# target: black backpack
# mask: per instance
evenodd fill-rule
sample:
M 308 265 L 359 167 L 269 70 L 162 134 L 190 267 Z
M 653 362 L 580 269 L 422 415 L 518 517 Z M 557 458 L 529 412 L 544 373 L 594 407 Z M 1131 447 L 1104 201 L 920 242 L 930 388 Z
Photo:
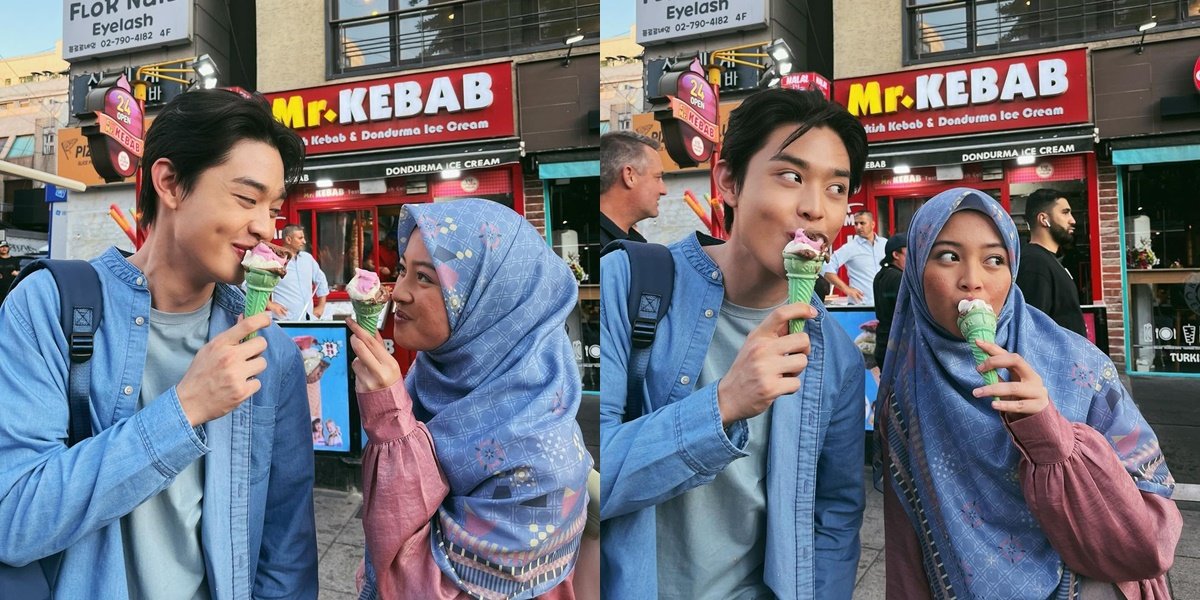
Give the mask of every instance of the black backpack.
M 674 261 L 668 248 L 660 244 L 635 242 L 628 240 L 614 240 L 603 249 L 602 254 L 623 249 L 628 256 L 630 265 L 630 284 L 628 296 L 628 310 L 632 336 L 627 378 L 627 390 L 626 405 L 623 421 L 628 422 L 641 416 L 643 403 L 642 389 L 658 324 L 666 314 L 669 308 L 673 291 Z

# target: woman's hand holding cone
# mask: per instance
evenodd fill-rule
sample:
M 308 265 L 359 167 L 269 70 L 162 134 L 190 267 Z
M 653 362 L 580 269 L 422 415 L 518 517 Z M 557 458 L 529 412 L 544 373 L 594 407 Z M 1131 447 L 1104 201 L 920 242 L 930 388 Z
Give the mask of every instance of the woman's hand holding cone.
M 978 397 L 996 396 L 1000 399 L 992 401 L 992 406 L 995 410 L 1016 415 L 1030 415 L 1039 413 L 1049 405 L 1048 391 L 1041 378 L 1019 354 L 1012 353 L 993 343 L 983 340 L 976 340 L 975 344 L 990 356 L 976 368 L 980 373 L 995 369 L 1008 369 L 1010 380 L 980 387 L 973 390 L 973 396 Z
M 347 317 L 346 322 L 353 335 L 350 342 L 356 356 L 351 366 L 355 376 L 355 386 L 357 392 L 369 392 L 388 388 L 395 384 L 402 376 L 399 364 L 387 350 L 382 338 L 378 333 L 368 334 L 353 318 Z

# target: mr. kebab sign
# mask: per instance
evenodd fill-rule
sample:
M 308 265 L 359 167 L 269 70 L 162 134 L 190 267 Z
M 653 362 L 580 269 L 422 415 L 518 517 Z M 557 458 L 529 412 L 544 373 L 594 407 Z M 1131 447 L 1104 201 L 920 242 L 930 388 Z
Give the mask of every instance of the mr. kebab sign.
M 515 133 L 511 63 L 499 63 L 451 70 L 445 70 L 267 94 L 275 118 L 301 135 L 309 156 L 336 152 L 399 147 L 509 136 Z
M 934 137 L 1089 122 L 1086 49 L 1074 50 L 900 72 L 868 77 L 836 80 L 835 99 L 863 122 L 871 142 Z

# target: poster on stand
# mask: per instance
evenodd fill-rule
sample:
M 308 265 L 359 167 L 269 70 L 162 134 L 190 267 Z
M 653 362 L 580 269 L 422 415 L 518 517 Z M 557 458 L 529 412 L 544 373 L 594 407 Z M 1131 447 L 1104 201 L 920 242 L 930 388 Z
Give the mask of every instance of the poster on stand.
M 361 447 L 359 413 L 353 394 L 350 365 L 353 357 L 349 342 L 350 332 L 343 322 L 279 322 L 300 352 L 305 372 L 313 449 L 318 453 L 357 454 Z
M 834 320 L 846 333 L 863 356 L 865 367 L 864 427 L 866 431 L 873 431 L 874 407 L 880 379 L 881 365 L 876 365 L 873 354 L 875 348 L 877 320 L 873 306 L 831 306 L 827 308 Z

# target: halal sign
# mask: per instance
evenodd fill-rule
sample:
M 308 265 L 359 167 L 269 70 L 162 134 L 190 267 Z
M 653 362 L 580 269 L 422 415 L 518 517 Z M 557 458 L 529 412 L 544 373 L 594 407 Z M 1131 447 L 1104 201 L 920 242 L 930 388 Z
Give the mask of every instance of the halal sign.
M 664 142 L 671 158 L 682 167 L 690 167 L 709 160 L 718 135 L 718 115 L 717 96 L 712 85 L 708 82 L 698 59 L 694 59 L 688 63 L 680 62 L 665 71 L 659 83 L 659 89 L 669 99 L 669 107 L 654 111 L 655 119 L 661 122 Z
M 98 174 L 108 183 L 122 181 L 136 172 L 143 152 L 144 140 L 144 122 L 142 110 L 131 91 L 130 85 L 124 74 L 104 78 L 96 88 L 88 92 L 85 103 L 85 116 L 94 116 L 97 122 L 82 128 L 82 133 L 87 137 L 93 164 Z

